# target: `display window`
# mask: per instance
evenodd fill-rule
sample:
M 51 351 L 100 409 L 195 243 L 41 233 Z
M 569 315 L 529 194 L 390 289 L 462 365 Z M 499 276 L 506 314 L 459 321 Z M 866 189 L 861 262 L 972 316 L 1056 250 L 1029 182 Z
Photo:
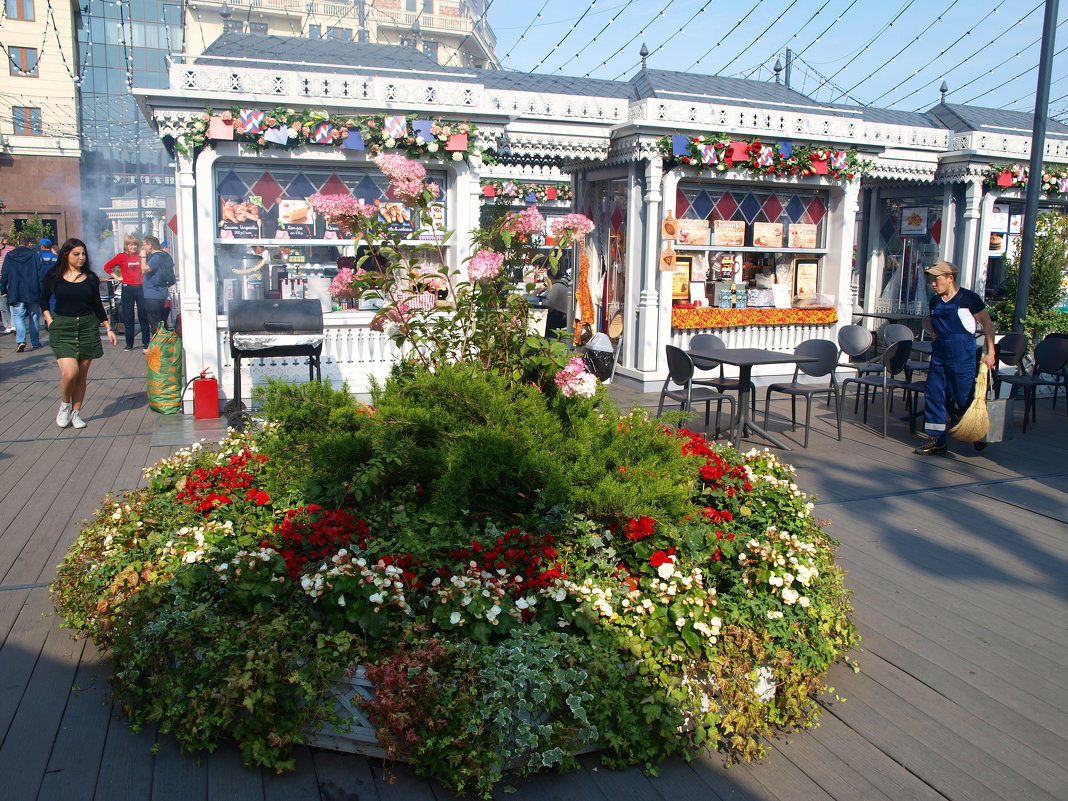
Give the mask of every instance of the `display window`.
M 883 272 L 875 312 L 922 314 L 926 312 L 929 290 L 924 269 L 938 259 L 942 230 L 943 207 L 942 195 L 925 197 L 921 196 L 886 198 L 882 202 L 879 235 L 885 256 Z
M 337 274 L 339 258 L 358 256 L 357 249 L 363 245 L 315 212 L 309 199 L 314 195 L 346 194 L 377 208 L 380 220 L 403 236 L 421 227 L 411 217 L 412 211 L 392 195 L 387 177 L 372 165 L 340 168 L 308 166 L 286 167 L 273 165 L 220 163 L 215 166 L 215 194 L 217 313 L 225 314 L 232 299 L 326 297 L 331 279 Z M 440 187 L 439 201 L 431 206 L 434 229 L 444 231 L 448 226 L 447 172 L 428 171 L 427 179 Z M 435 238 L 431 229 L 414 236 L 412 241 Z
M 724 309 L 811 306 L 827 302 L 822 295 L 822 264 L 826 246 L 829 195 L 825 190 L 741 188 L 736 185 L 681 182 L 677 188 L 673 215 L 677 218 L 665 223 L 664 230 L 674 235 L 673 247 L 680 255 L 675 266 L 673 306 L 683 309 L 705 307 Z

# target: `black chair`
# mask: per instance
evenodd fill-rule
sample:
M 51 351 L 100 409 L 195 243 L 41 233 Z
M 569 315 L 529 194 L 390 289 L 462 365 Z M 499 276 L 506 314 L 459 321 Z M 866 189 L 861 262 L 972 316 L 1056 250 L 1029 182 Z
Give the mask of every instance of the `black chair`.
M 692 337 L 688 346 L 688 353 L 707 358 L 702 359 L 698 370 L 713 370 L 719 367 L 719 377 L 694 379 L 696 385 L 712 387 L 720 392 L 740 392 L 740 379 L 726 377 L 723 363 L 709 361 L 708 358 L 714 358 L 715 351 L 725 349 L 727 344 L 715 334 L 697 334 Z M 756 415 L 756 392 L 754 383 L 750 381 L 749 386 L 752 414 Z
M 1046 335 L 1045 339 L 1061 339 L 1068 340 L 1068 332 L 1051 332 Z M 1059 375 L 1064 382 L 1068 382 L 1068 364 Z M 1055 408 L 1060 384 L 1054 384 L 1053 406 Z M 1068 388 L 1066 388 L 1066 402 L 1068 402 Z
M 809 439 L 812 397 L 827 393 L 829 402 L 832 397 L 834 402 L 837 426 L 837 439 L 841 441 L 841 417 L 839 389 L 835 373 L 839 354 L 837 345 L 830 340 L 812 339 L 801 342 L 795 349 L 795 355 L 815 358 L 814 362 L 796 364 L 793 379 L 790 383 L 775 383 L 767 387 L 765 398 L 764 423 L 766 429 L 768 421 L 770 398 L 773 392 L 788 394 L 791 398 L 791 431 L 796 430 L 796 400 L 799 395 L 806 398 L 805 437 L 803 447 L 807 448 Z M 798 382 L 801 373 L 816 378 L 830 376 L 828 385 Z
M 837 366 L 856 370 L 858 376 L 862 376 L 883 371 L 881 363 L 867 360 L 874 346 L 874 336 L 871 331 L 860 325 L 851 324 L 842 327 L 838 332 L 837 339 L 841 352 L 848 357 L 848 361 L 840 361 Z M 856 390 L 858 404 L 860 390 L 859 385 Z
M 846 379 L 842 384 L 840 396 L 840 406 L 843 402 L 849 383 L 857 384 L 858 396 L 861 385 L 865 388 L 866 396 L 869 390 L 882 390 L 883 421 L 882 436 L 886 438 L 889 413 L 890 397 L 894 389 L 904 389 L 909 403 L 909 413 L 910 429 L 915 431 L 916 403 L 917 395 L 922 392 L 923 382 L 912 382 L 894 378 L 903 373 L 911 350 L 912 340 L 905 340 L 891 344 L 880 357 L 881 372 L 876 375 L 867 375 Z M 867 423 L 868 404 L 866 399 L 864 406 L 864 422 Z
M 1051 386 L 1057 389 L 1062 383 L 1068 363 L 1068 339 L 1058 338 L 1047 338 L 1034 347 L 1034 366 L 1030 374 L 1000 376 L 998 384 L 1007 383 L 1015 387 L 1022 387 L 1024 391 L 1025 406 L 1024 411 L 1023 430 L 1025 434 L 1029 415 L 1032 421 L 1036 421 L 1036 389 L 1040 386 Z M 1054 394 L 1054 405 L 1057 400 Z
M 735 416 L 735 401 L 733 397 L 716 391 L 708 387 L 700 386 L 693 379 L 695 369 L 693 361 L 688 353 L 675 346 L 666 345 L 666 355 L 668 374 L 660 394 L 657 416 L 662 416 L 665 400 L 669 398 L 680 404 L 680 411 L 687 411 L 696 403 L 704 403 L 706 407 L 705 428 L 707 433 L 710 417 L 710 409 L 713 402 L 717 402 L 716 425 L 716 433 L 719 434 L 719 415 L 722 403 L 726 401 L 729 405 L 732 424 L 727 431 L 733 432 L 733 423 Z M 670 388 L 673 383 L 677 388 Z
M 995 352 L 997 359 L 997 366 L 1003 365 L 1014 368 L 1014 375 L 1024 375 L 1024 370 L 1022 362 L 1028 352 L 1029 344 L 1028 336 L 1021 333 L 1007 333 L 995 344 Z M 992 373 L 994 396 L 998 397 L 1003 376 L 996 370 Z

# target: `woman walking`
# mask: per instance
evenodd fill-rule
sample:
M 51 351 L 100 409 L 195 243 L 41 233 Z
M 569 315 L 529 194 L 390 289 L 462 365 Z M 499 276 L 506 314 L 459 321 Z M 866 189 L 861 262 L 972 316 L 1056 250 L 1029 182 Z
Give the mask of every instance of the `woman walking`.
M 56 418 L 57 426 L 64 427 L 86 428 L 80 412 L 86 391 L 89 368 L 92 360 L 103 355 L 99 327 L 103 322 L 110 343 L 114 346 L 118 343 L 99 295 L 99 277 L 90 269 L 86 245 L 81 240 L 70 238 L 61 247 L 56 265 L 46 274 L 41 296 L 43 315 L 49 327 L 49 342 L 60 369 L 60 408 Z M 55 314 L 50 311 L 53 296 L 55 300 Z
M 105 273 L 122 281 L 121 300 L 122 318 L 125 330 L 125 351 L 132 351 L 135 342 L 134 309 L 136 304 L 137 318 L 140 329 L 143 349 L 147 349 L 151 337 L 144 295 L 140 253 L 141 243 L 137 236 L 127 235 L 124 239 L 124 250 L 102 266 Z

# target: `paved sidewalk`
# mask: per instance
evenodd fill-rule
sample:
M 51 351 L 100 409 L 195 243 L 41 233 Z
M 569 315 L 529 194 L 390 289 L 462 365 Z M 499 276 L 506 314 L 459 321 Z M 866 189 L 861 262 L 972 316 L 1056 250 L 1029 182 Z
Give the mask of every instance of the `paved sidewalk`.
M 601 769 L 595 756 L 584 757 L 582 771 L 537 777 L 502 798 L 580 800 L 801 799 L 1063 800 L 1068 797 L 1068 695 L 1064 691 L 1068 650 L 1068 423 L 1063 399 L 1054 411 L 1044 399 L 1027 434 L 981 452 L 955 444 L 949 457 L 916 458 L 906 425 L 894 418 L 887 441 L 847 412 L 842 443 L 834 440 L 832 411 L 817 405 L 810 448 L 800 450 L 801 430 L 790 435 L 785 402 L 774 402 L 771 429 L 798 445 L 782 457 L 797 466 L 799 486 L 818 496 L 818 512 L 839 540 L 863 640 L 859 653 L 860 674 L 838 666 L 829 675 L 836 692 L 821 699 L 826 711 L 819 729 L 775 740 L 767 761 L 726 769 L 715 755 L 664 764 L 658 777 Z M 68 636 L 51 612 L 46 586 L 81 524 L 105 493 L 137 486 L 142 468 L 197 438 L 219 436 L 219 422 L 160 417 L 146 408 L 143 353 L 110 349 L 93 366 L 82 431 L 56 428 L 57 370 L 48 347 L 16 355 L 11 337 L 0 337 L 0 720 L 0 798 L 12 801 L 144 800 L 293 801 L 450 798 L 442 789 L 395 765 L 391 784 L 377 761 L 305 748 L 297 751 L 297 771 L 282 776 L 243 767 L 233 747 L 210 754 L 182 755 L 168 736 L 132 731 L 106 699 L 107 657 Z M 656 395 L 639 396 L 616 386 L 612 393 L 627 403 L 656 407 Z

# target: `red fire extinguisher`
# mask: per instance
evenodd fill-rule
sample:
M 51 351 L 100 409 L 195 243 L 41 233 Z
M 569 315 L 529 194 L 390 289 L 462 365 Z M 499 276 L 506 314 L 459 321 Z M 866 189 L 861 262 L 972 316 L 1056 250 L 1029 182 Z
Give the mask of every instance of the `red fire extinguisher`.
M 210 375 L 212 368 L 205 368 L 193 381 L 193 413 L 195 419 L 216 419 L 219 415 L 219 400 L 218 383 L 216 379 Z

